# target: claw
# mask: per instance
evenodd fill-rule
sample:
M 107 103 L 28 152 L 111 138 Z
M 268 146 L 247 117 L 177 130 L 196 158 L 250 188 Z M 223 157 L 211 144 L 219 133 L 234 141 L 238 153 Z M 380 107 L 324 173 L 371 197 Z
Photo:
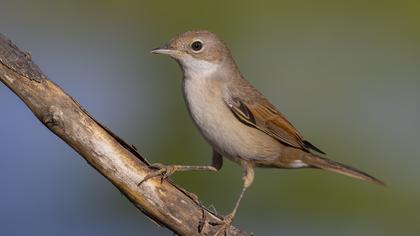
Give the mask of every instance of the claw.
M 217 232 L 216 231 L 215 236 L 217 236 L 228 235 L 229 231 L 229 227 L 230 227 L 234 217 L 234 214 L 231 213 L 225 217 L 221 223 L 217 223 L 214 225 L 221 225 Z
M 207 222 L 206 216 L 205 213 L 204 208 L 200 209 L 202 210 L 202 216 L 199 222 L 198 227 L 198 232 L 201 234 L 202 233 L 205 226 Z
M 155 177 L 160 176 L 162 185 L 163 181 L 173 174 L 175 172 L 175 168 L 172 166 L 166 166 L 160 163 L 154 163 L 156 164 L 152 164 L 151 167 L 157 169 L 157 170 L 145 176 L 137 185 L 137 186 L 141 186 L 144 182 L 150 179 Z

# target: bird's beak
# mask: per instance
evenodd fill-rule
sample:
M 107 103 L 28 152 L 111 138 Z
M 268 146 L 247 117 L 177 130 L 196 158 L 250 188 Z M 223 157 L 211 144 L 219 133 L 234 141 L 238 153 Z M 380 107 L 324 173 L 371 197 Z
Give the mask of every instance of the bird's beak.
M 172 49 L 166 46 L 161 47 L 157 48 L 151 50 L 150 53 L 155 54 L 156 54 L 173 55 L 178 53 L 178 50 Z

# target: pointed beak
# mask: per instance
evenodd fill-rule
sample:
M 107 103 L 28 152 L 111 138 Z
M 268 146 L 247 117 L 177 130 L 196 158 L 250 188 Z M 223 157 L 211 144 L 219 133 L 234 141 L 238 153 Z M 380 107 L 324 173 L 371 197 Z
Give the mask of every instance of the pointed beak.
M 177 50 L 168 48 L 167 46 L 163 46 L 163 47 L 156 48 L 151 50 L 150 53 L 154 54 L 158 54 L 171 55 L 175 54 L 179 51 Z

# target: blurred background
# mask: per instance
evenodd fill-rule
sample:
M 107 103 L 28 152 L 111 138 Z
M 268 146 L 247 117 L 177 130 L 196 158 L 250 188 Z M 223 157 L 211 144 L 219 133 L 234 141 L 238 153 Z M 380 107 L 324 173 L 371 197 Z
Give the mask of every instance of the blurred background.
M 389 185 L 384 188 L 335 174 L 314 170 L 296 170 L 258 169 L 254 183 L 245 196 L 234 224 L 256 235 L 320 235 L 324 236 L 377 235 L 420 235 L 420 144 L 420 4 L 416 1 L 262 1 L 39 1 L 2 0 L 0 7 L 0 31 L 15 42 L 20 48 L 31 52 L 35 61 L 48 76 L 73 96 L 96 118 L 138 149 L 151 162 L 186 164 L 205 164 L 210 162 L 211 150 L 196 130 L 187 113 L 181 93 L 181 72 L 176 63 L 167 57 L 150 55 L 149 50 L 162 44 L 178 33 L 193 29 L 207 29 L 216 33 L 228 44 L 243 74 L 278 107 L 311 142 L 328 153 L 330 158 L 359 168 L 385 181 Z M 11 91 L 0 83 L 0 235 L 171 235 L 169 231 L 158 227 L 144 216 L 104 178 L 93 169 L 70 148 L 43 126 Z M 212 206 L 222 215 L 230 212 L 242 186 L 242 170 L 236 165 L 227 160 L 220 173 L 178 173 L 173 176 L 177 184 L 197 194 L 207 206 Z

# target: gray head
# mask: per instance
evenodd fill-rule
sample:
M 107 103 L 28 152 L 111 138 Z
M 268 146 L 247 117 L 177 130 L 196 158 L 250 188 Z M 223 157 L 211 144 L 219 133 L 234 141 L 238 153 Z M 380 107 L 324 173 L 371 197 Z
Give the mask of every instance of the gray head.
M 236 68 L 230 54 L 229 50 L 225 45 L 222 40 L 218 38 L 215 34 L 205 30 L 201 30 L 197 31 L 189 31 L 181 34 L 171 39 L 165 46 L 150 51 L 155 54 L 163 54 L 168 55 L 178 61 L 186 75 L 202 77 L 214 72 L 222 66 L 228 66 Z

